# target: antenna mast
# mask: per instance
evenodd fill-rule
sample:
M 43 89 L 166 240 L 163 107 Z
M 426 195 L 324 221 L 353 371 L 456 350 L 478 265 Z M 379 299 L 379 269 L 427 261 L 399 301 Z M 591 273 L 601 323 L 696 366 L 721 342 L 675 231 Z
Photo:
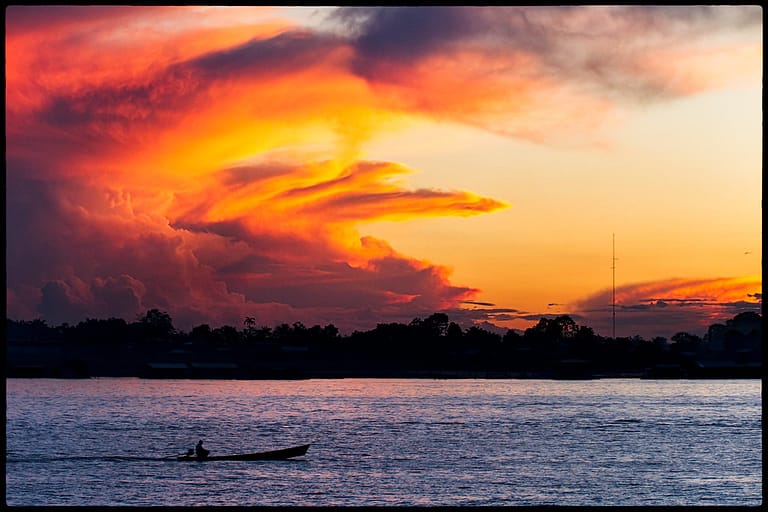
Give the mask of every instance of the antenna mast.
M 612 308 L 612 337 L 615 341 L 616 337 L 616 315 L 615 310 L 616 302 L 615 279 L 616 260 L 615 253 L 615 232 L 612 235 L 613 238 L 612 243 Z

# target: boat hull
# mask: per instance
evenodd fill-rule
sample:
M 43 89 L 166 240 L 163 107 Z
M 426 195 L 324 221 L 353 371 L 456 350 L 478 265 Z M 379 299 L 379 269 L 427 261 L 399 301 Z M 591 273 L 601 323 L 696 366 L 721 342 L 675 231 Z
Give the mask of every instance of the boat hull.
M 299 446 L 284 449 L 262 452 L 246 454 L 219 455 L 209 456 L 205 458 L 199 458 L 195 456 L 183 456 L 177 457 L 177 461 L 193 461 L 197 462 L 229 460 L 232 461 L 247 461 L 270 460 L 284 460 L 305 455 L 310 445 L 307 444 Z

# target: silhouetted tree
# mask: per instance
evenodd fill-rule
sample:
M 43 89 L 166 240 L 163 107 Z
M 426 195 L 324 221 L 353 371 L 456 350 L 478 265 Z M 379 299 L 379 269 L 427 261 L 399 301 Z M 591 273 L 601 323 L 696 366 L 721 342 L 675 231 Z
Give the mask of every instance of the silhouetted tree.
M 458 324 L 454 322 L 450 322 L 446 331 L 446 337 L 451 340 L 459 341 L 463 337 L 463 333 L 462 329 Z
M 209 342 L 212 338 L 212 332 L 211 327 L 207 324 L 202 324 L 195 327 L 191 330 L 190 336 L 194 342 Z
M 261 342 L 265 342 L 271 339 L 272 335 L 272 329 L 266 326 L 262 326 L 254 331 L 253 335 L 257 341 Z
M 676 333 L 668 344 L 665 338 L 658 337 L 648 341 L 639 336 L 612 339 L 596 335 L 591 328 L 577 325 L 568 315 L 541 319 L 521 335 L 510 328 L 503 336 L 475 325 L 464 331 L 444 313 L 434 313 L 425 319 L 415 318 L 409 323 L 380 323 L 373 329 L 342 336 L 333 324 L 308 328 L 300 322 L 256 329 L 254 319 L 247 316 L 243 323 L 245 330 L 225 325 L 213 330 L 206 324 L 195 326 L 188 335 L 176 330 L 169 314 L 152 308 L 128 325 L 123 319 L 110 318 L 106 320 L 87 318 L 74 326 L 66 324 L 50 328 L 44 320 L 16 321 L 6 318 L 7 356 L 30 353 L 18 345 L 61 344 L 61 354 L 87 354 L 92 357 L 126 361 L 126 368 L 140 366 L 142 358 L 174 358 L 185 352 L 174 352 L 183 341 L 190 340 L 196 345 L 182 357 L 205 358 L 220 352 L 206 350 L 207 345 L 221 349 L 222 356 L 247 362 L 249 358 L 261 358 L 260 364 L 283 353 L 273 343 L 310 346 L 310 354 L 301 351 L 291 354 L 295 361 L 307 358 L 303 364 L 328 364 L 332 361 L 346 361 L 347 367 L 382 370 L 479 369 L 512 369 L 533 375 L 546 375 L 570 358 L 587 360 L 590 366 L 603 372 L 647 369 L 665 361 L 696 368 L 696 361 L 710 358 L 742 365 L 762 361 L 762 316 L 755 313 L 742 313 L 723 323 L 711 325 L 703 339 L 684 331 Z M 98 344 L 101 350 L 81 350 L 76 346 L 85 343 Z M 166 342 L 134 348 L 133 341 L 159 341 Z M 59 351 L 41 350 L 50 363 Z M 113 352 L 108 352 L 125 340 L 126 344 Z M 250 343 L 266 343 L 262 346 L 247 345 L 246 340 Z M 89 365 L 99 363 L 89 359 Z
M 487 348 L 498 347 L 502 339 L 500 335 L 477 326 L 472 326 L 466 330 L 464 334 L 464 338 L 471 346 Z
M 673 351 L 680 353 L 683 352 L 689 352 L 693 353 L 697 352 L 702 341 L 700 337 L 686 332 L 679 332 L 671 337 Z
M 552 326 L 552 320 L 545 318 L 541 318 L 537 324 L 528 328 L 524 332 L 523 337 L 535 353 L 549 357 L 553 356 L 558 344 L 559 338 L 553 335 L 557 328 Z
M 760 314 L 753 312 L 744 312 L 738 314 L 731 319 L 726 321 L 726 326 L 738 330 L 744 334 L 748 334 L 761 331 L 762 318 Z
M 231 346 L 239 344 L 242 340 L 242 335 L 234 326 L 225 325 L 212 330 L 211 336 L 215 343 L 222 345 L 229 345 Z
M 584 326 L 577 326 L 575 331 L 568 341 L 568 355 L 571 356 L 583 359 L 591 359 L 598 348 L 599 339 L 595 334 L 592 328 Z
M 282 323 L 276 326 L 272 332 L 272 339 L 279 343 L 283 343 L 287 342 L 290 338 L 293 331 L 290 325 L 286 323 Z
M 324 337 L 328 340 L 333 340 L 338 338 L 339 334 L 339 329 L 335 325 L 331 324 L 327 324 L 323 329 L 323 333 Z
M 16 321 L 7 319 L 6 324 L 6 337 L 14 339 L 20 339 L 32 341 L 47 340 L 52 338 L 54 334 L 54 329 L 48 326 L 45 320 L 39 318 L 31 321 Z
M 571 339 L 575 337 L 578 331 L 578 326 L 574 320 L 568 315 L 562 315 L 555 318 L 549 325 L 550 329 L 552 330 L 552 334 L 560 339 Z
M 705 335 L 704 334 L 703 342 L 704 346 L 711 352 L 718 352 L 722 351 L 724 347 L 725 335 L 729 328 L 725 324 L 717 323 L 709 326 Z
M 88 318 L 69 330 L 69 336 L 78 342 L 107 344 L 110 343 L 118 343 L 126 340 L 128 333 L 128 325 L 124 319 L 120 318 L 110 318 L 105 320 Z
M 441 337 L 446 335 L 449 323 L 449 318 L 447 314 L 443 313 L 434 313 L 425 319 L 422 324 L 423 326 L 430 335 Z
M 150 338 L 161 339 L 167 340 L 176 332 L 171 319 L 170 315 L 166 312 L 155 309 L 151 309 L 146 312 L 144 316 L 138 319 L 143 328 L 146 336 Z
M 309 340 L 310 333 L 306 326 L 301 322 L 294 322 L 292 325 L 290 334 L 286 341 L 291 344 L 300 345 L 304 345 L 308 344 Z

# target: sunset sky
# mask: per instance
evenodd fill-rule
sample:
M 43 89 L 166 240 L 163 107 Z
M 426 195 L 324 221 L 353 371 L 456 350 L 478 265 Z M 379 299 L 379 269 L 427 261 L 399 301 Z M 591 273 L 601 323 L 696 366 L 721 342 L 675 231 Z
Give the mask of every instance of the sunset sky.
M 202 324 L 242 326 L 246 316 L 270 328 L 280 323 L 335 324 L 344 334 L 442 312 L 461 325 L 525 329 L 545 316 L 564 314 L 604 335 L 611 336 L 612 246 L 615 233 L 616 335 L 670 336 L 681 330 L 703 335 L 707 326 L 746 311 L 762 310 L 762 9 L 756 6 L 438 7 L 241 7 L 13 6 L 6 9 L 6 239 L 7 317 L 18 320 L 45 319 L 50 325 L 117 316 L 132 321 L 152 307 L 168 312 L 179 330 Z

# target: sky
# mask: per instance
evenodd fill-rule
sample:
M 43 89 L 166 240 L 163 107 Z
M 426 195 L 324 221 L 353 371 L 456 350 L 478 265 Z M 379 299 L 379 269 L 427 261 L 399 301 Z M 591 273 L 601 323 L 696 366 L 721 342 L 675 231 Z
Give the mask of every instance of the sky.
M 708 326 L 762 306 L 762 9 L 757 6 L 622 6 L 391 7 L 15 6 L 6 7 L 6 316 L 18 320 L 44 319 L 49 325 L 115 317 L 133 321 L 151 308 L 167 311 L 181 331 L 201 324 L 242 326 L 246 316 L 263 326 L 302 322 L 305 326 L 335 324 L 344 334 L 442 312 L 465 328 L 476 325 L 500 332 L 530 327 L 541 319 L 566 314 L 604 336 L 612 336 L 614 303 L 616 336 L 670 337 L 681 330 L 703 336 Z

